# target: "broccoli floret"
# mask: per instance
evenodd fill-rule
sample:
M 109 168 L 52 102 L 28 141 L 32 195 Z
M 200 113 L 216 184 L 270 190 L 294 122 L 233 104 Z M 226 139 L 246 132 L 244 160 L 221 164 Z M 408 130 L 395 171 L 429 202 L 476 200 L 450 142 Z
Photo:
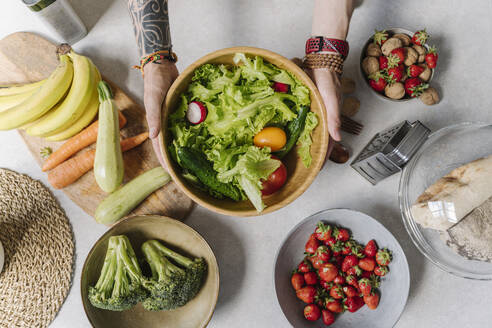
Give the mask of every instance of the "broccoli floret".
M 142 287 L 142 283 L 145 279 L 141 272 L 135 253 L 127 237 L 123 235 L 121 236 L 114 236 L 109 239 L 108 248 L 100 276 L 95 286 L 88 289 L 88 297 L 92 305 L 98 308 L 115 311 L 121 311 L 129 309 L 139 302 L 144 300 L 148 296 L 148 292 Z
M 152 271 L 152 278 L 144 283 L 144 287 L 150 291 L 150 296 L 142 303 L 145 309 L 154 311 L 159 310 L 170 310 L 184 305 L 196 295 L 200 289 L 206 272 L 206 264 L 204 260 L 199 258 L 193 260 L 179 254 L 165 247 L 159 242 L 155 240 L 146 241 L 142 246 L 142 250 Z M 167 257 L 175 261 L 177 265 L 171 262 Z

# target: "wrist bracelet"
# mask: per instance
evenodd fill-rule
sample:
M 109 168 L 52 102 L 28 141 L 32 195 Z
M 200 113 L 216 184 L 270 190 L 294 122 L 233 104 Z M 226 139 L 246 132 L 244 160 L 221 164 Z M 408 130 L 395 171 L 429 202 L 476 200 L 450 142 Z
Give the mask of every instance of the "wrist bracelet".
M 307 54 L 304 59 L 304 67 L 310 69 L 327 69 L 331 71 L 341 75 L 343 71 L 343 57 L 339 54 L 330 53 L 326 54 L 315 53 L 313 54 Z
M 157 61 L 163 59 L 165 59 L 175 63 L 178 59 L 177 55 L 174 52 L 166 50 L 161 50 L 163 51 L 157 51 L 141 58 L 139 66 L 135 65 L 133 68 L 141 70 L 142 74 L 144 73 L 144 66 L 149 63 Z
M 349 52 L 349 44 L 344 40 L 328 38 L 321 36 L 317 36 L 311 38 L 306 41 L 306 46 L 305 50 L 307 55 L 308 54 L 322 52 L 335 52 L 342 56 L 343 60 L 347 57 Z

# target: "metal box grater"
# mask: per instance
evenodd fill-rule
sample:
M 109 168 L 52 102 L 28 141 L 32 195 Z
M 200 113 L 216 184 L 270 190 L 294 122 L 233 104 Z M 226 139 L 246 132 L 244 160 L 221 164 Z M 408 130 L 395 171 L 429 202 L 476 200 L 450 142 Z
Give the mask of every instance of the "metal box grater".
M 419 121 L 411 123 L 404 121 L 392 127 L 376 134 L 357 156 L 351 164 L 354 169 L 365 178 L 374 185 L 385 178 L 399 172 L 426 140 L 431 131 Z

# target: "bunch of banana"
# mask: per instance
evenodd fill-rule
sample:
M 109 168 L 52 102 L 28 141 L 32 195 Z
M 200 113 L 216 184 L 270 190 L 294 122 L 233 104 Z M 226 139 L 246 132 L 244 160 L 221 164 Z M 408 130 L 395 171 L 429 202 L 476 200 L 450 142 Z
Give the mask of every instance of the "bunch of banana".
M 5 130 L 17 128 L 25 129 L 28 135 L 44 137 L 48 140 L 57 141 L 66 139 L 74 135 L 90 124 L 98 112 L 99 102 L 97 86 L 101 78 L 99 71 L 89 58 L 72 52 L 60 56 L 58 66 L 47 79 L 37 82 L 20 86 L 0 87 L 0 130 Z

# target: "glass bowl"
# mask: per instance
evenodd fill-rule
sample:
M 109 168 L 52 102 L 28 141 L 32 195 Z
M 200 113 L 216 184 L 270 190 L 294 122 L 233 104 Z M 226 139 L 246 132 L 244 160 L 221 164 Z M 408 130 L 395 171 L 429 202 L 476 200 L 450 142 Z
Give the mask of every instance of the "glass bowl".
M 492 263 L 469 260 L 457 254 L 441 240 L 440 233 L 436 230 L 424 228 L 415 222 L 410 211 L 411 207 L 422 192 L 429 186 L 452 170 L 469 162 L 492 154 L 492 125 L 480 123 L 464 123 L 444 128 L 433 133 L 405 167 L 400 178 L 399 193 L 400 207 L 405 227 L 416 247 L 433 263 L 443 270 L 460 277 L 478 280 L 492 280 Z

